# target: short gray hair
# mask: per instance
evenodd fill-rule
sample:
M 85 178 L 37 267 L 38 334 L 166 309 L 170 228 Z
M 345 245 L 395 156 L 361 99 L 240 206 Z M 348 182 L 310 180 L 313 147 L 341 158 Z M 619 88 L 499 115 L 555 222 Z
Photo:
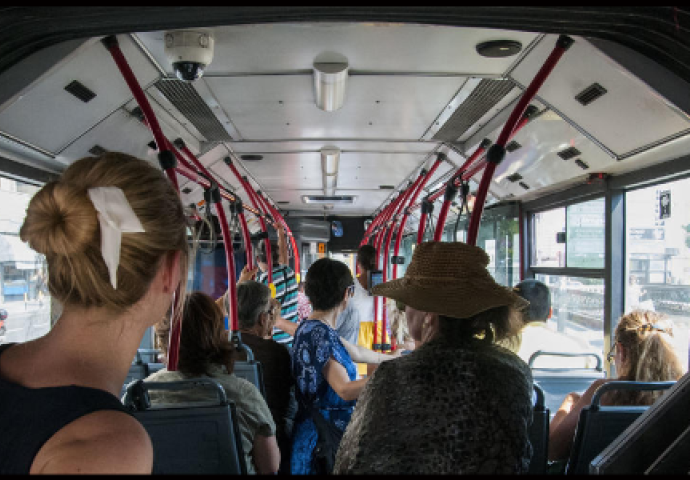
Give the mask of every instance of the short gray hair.
M 250 280 L 241 283 L 237 285 L 237 304 L 239 327 L 245 329 L 251 329 L 256 325 L 258 318 L 261 313 L 265 312 L 270 301 L 271 295 L 269 287 L 261 283 Z

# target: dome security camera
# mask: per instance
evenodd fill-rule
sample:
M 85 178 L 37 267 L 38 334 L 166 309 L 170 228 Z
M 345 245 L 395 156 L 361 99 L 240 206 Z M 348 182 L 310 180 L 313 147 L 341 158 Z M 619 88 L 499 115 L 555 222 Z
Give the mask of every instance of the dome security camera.
M 165 33 L 165 52 L 166 56 L 171 63 L 177 77 L 181 80 L 191 82 L 199 78 L 203 75 L 204 70 L 211 62 L 213 58 L 214 46 L 214 40 L 211 32 L 203 31 L 182 30 L 180 31 L 171 31 Z

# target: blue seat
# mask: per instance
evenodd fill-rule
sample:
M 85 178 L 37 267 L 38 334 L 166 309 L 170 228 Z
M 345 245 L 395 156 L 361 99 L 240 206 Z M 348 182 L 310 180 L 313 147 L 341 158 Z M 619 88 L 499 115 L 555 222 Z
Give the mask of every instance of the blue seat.
M 217 382 L 209 378 L 199 378 L 170 382 L 144 382 L 140 380 L 128 386 L 123 402 L 147 431 L 151 439 L 154 453 L 153 474 L 246 474 L 247 470 L 243 451 L 235 406 L 233 402 L 229 401 L 222 386 Z M 183 404 L 151 405 L 149 394 L 149 390 L 161 390 L 174 391 L 211 388 L 217 395 L 217 400 L 212 402 L 204 401 Z
M 550 418 L 549 409 L 544 406 L 544 391 L 535 383 L 534 388 L 536 399 L 533 411 L 533 420 L 529 430 L 529 439 L 532 446 L 533 452 L 529 467 L 528 474 L 545 474 L 547 470 L 549 427 Z
M 545 406 L 550 412 L 551 416 L 555 415 L 567 394 L 573 392 L 582 393 L 596 380 L 605 377 L 602 358 L 594 353 L 572 353 L 537 351 L 529 359 L 528 364 L 531 369 L 534 382 L 543 389 Z M 535 361 L 538 356 L 577 357 L 592 357 L 596 359 L 596 364 L 594 368 L 537 368 L 533 366 Z
M 603 394 L 613 390 L 661 390 L 670 388 L 676 382 L 646 382 L 612 381 L 604 384 L 596 390 L 589 406 L 582 409 L 580 414 L 571 452 L 566 468 L 566 474 L 588 474 L 591 461 L 599 454 L 625 430 L 643 413 L 650 407 L 646 406 L 602 406 L 600 402 Z
M 260 362 L 254 359 L 254 355 L 250 347 L 249 347 L 241 341 L 241 332 L 231 332 L 231 340 L 238 352 L 244 352 L 246 359 L 236 361 L 233 366 L 233 373 L 237 376 L 246 380 L 254 384 L 265 399 L 266 395 L 264 381 L 263 368 Z

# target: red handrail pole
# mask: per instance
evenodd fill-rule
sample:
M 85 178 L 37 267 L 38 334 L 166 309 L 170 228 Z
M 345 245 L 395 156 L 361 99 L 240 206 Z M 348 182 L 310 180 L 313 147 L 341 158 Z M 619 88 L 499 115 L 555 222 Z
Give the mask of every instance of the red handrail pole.
M 227 268 L 228 284 L 228 314 L 231 332 L 235 332 L 239 331 L 236 295 L 236 271 L 234 259 L 233 243 L 233 239 L 230 234 L 228 226 L 227 218 L 220 199 L 220 194 L 215 202 L 218 218 L 223 236 L 224 242 Z
M 244 241 L 246 253 L 246 259 L 247 269 L 250 270 L 254 268 L 253 261 L 253 249 L 249 232 L 245 216 L 243 210 L 239 210 L 238 214 L 238 218 L 240 222 L 241 227 Z
M 224 162 L 231 170 L 237 179 L 241 184 L 245 190 L 252 205 L 258 212 L 257 214 L 262 231 L 266 234 L 266 248 L 268 271 L 267 271 L 269 287 L 273 286 L 271 249 L 270 240 L 268 237 L 268 233 L 261 209 L 253 195 L 253 189 L 249 183 L 240 174 L 230 157 L 225 157 Z M 276 295 L 272 287 L 272 296 Z
M 112 35 L 106 37 L 101 40 L 103 44 L 110 53 L 135 99 L 140 107 L 148 122 L 158 145 L 162 146 L 166 145 L 162 131 L 153 111 L 144 93 L 121 50 L 116 36 Z M 160 164 L 163 169 L 178 193 L 179 193 L 179 187 L 174 169 L 175 165 L 175 157 L 170 151 L 162 150 L 158 155 Z
M 380 222 L 384 213 L 386 212 L 392 203 L 392 201 L 378 213 L 372 220 L 364 234 L 361 242 L 360 243 L 360 247 L 366 243 L 367 243 L 369 239 L 373 232 Z
M 505 125 L 497 141 L 489 150 L 486 157 L 488 163 L 484 171 L 478 190 L 474 208 L 470 220 L 467 241 L 468 245 L 475 245 L 484 204 L 492 177 L 497 165 L 502 161 L 505 155 L 505 146 L 511 134 L 538 90 L 544 82 L 564 53 L 572 45 L 573 40 L 565 35 L 560 35 L 553 50 L 522 96 Z
M 299 283 L 301 275 L 300 264 L 300 260 L 299 251 L 293 234 L 289 226 L 280 212 L 277 208 L 273 206 L 267 198 L 262 197 L 267 206 L 276 220 L 281 222 L 285 228 L 286 234 L 290 239 L 291 245 L 293 251 L 294 267 L 297 283 Z
M 418 229 L 417 236 L 417 245 L 421 244 L 423 239 L 426 224 L 427 214 L 425 210 L 423 210 L 421 215 L 420 218 L 420 225 Z

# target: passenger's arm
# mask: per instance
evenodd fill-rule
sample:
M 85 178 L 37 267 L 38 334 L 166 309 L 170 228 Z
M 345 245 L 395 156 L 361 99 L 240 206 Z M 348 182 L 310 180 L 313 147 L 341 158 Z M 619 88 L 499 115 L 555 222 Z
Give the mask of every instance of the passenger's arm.
M 280 463 L 280 452 L 278 448 L 275 435 L 269 436 L 256 435 L 254 439 L 252 454 L 256 470 L 258 474 L 276 474 L 278 471 Z
M 283 226 L 280 222 L 276 221 L 276 228 L 278 241 L 279 259 L 279 264 L 284 265 L 288 265 L 289 260 L 288 255 L 287 244 L 285 231 Z
M 249 270 L 246 265 L 243 268 L 237 281 L 237 284 L 239 284 L 249 280 L 254 280 L 257 272 L 258 272 L 258 266 L 253 269 Z M 216 300 L 216 304 L 220 307 L 224 314 L 227 315 L 226 306 L 226 297 L 228 293 L 227 290 L 221 297 Z
M 323 368 L 323 373 L 327 382 L 340 398 L 346 401 L 356 400 L 366 384 L 368 378 L 357 380 L 350 380 L 345 368 L 333 358 L 331 357 Z
M 354 362 L 359 363 L 364 363 L 377 364 L 400 357 L 400 351 L 399 351 L 392 355 L 388 355 L 375 352 L 371 350 L 349 342 L 342 337 L 340 337 L 341 342 Z
M 275 323 L 275 327 L 285 332 L 294 337 L 296 331 L 298 327 L 298 324 L 285 319 L 281 317 L 278 317 Z
M 567 459 L 569 456 L 581 410 L 590 404 L 595 391 L 604 383 L 611 379 L 601 379 L 592 383 L 588 389 L 580 396 L 576 393 L 569 394 L 566 398 L 551 422 L 549 430 L 549 443 L 548 456 L 550 461 L 554 461 Z

